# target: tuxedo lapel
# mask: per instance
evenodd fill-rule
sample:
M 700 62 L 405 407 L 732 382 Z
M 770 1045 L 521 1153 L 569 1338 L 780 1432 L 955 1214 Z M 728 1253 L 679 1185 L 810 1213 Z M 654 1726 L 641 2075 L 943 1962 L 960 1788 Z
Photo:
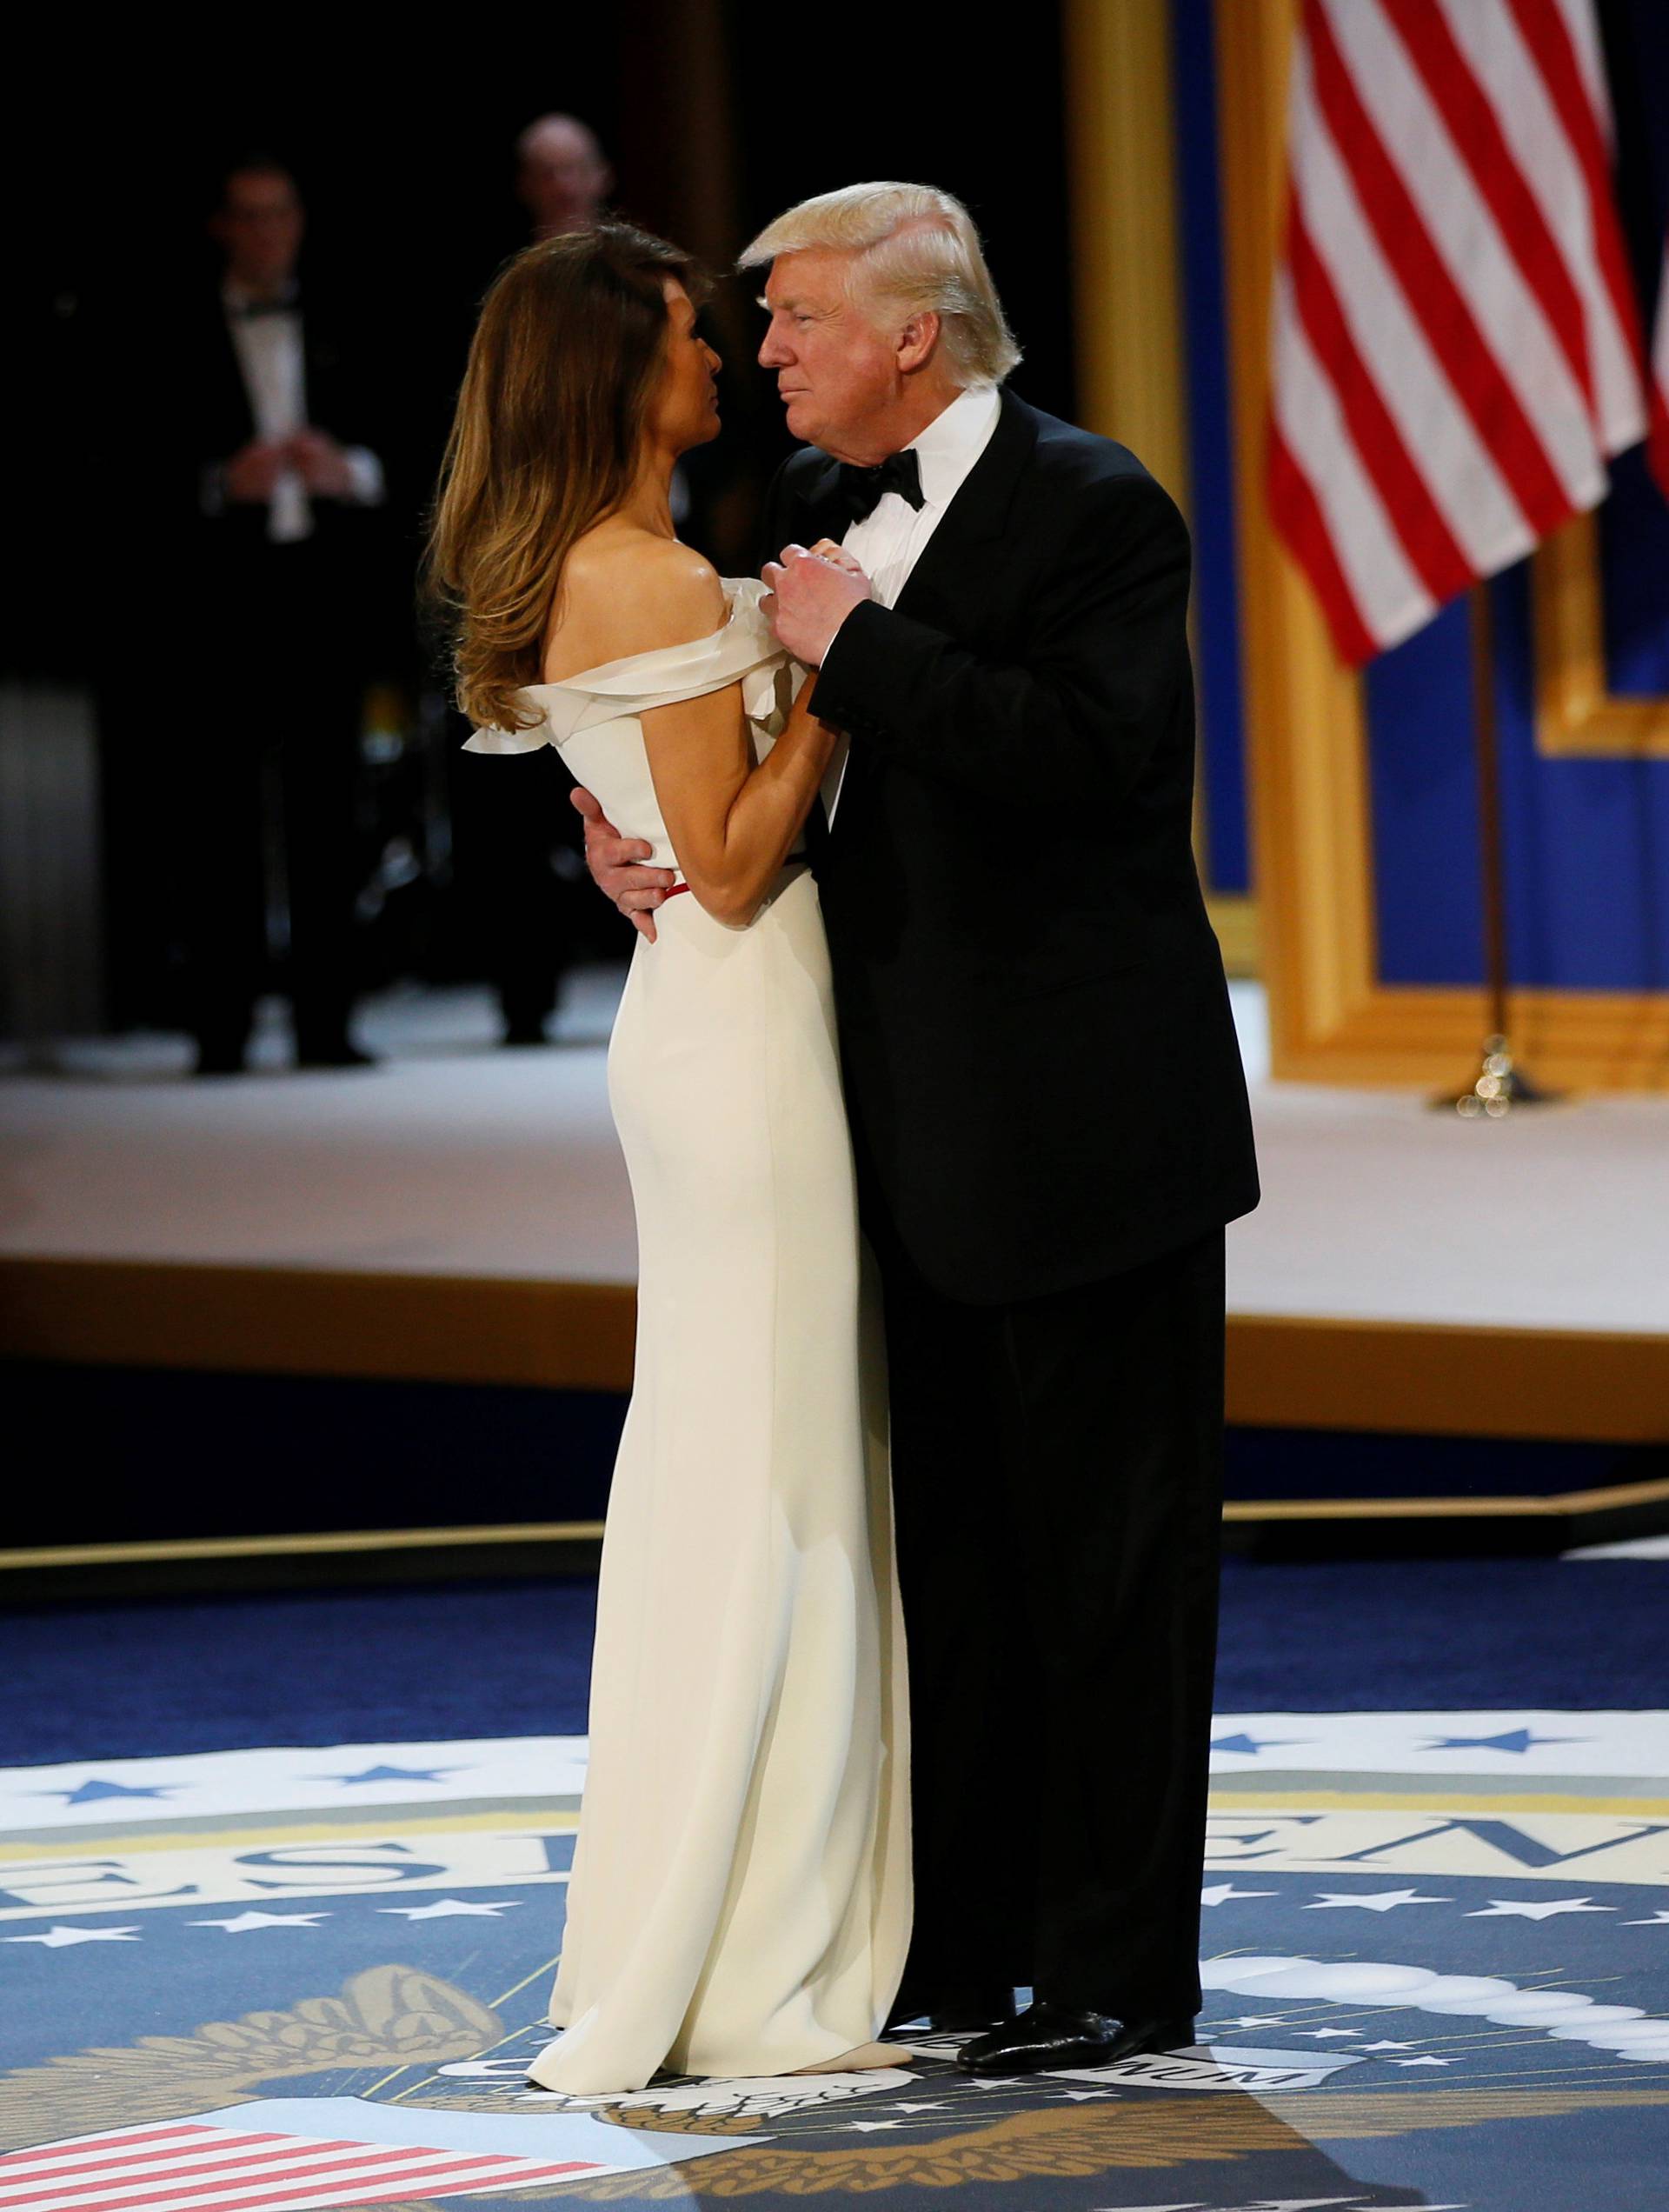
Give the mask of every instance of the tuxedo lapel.
M 987 447 L 950 502 L 899 595 L 896 611 L 934 623 L 963 641 L 975 634 L 980 625 L 981 579 L 993 572 L 988 550 L 1007 530 L 1016 487 L 1036 445 L 1036 420 L 1027 404 L 1005 390 L 996 425 Z M 821 455 L 816 463 L 805 468 L 783 520 L 795 541 L 808 546 L 825 536 L 841 540 L 849 519 L 839 493 L 839 463 Z M 834 821 L 833 843 L 839 843 L 838 825 L 861 808 L 874 765 L 861 748 L 848 757 Z
M 899 612 L 919 613 L 914 599 L 932 595 L 961 571 L 975 549 L 1003 536 L 1015 488 L 1036 443 L 1035 417 L 1027 404 L 1005 390 L 1001 395 L 999 419 L 987 448 L 953 498 L 905 584 L 897 603 Z M 820 454 L 793 486 L 785 523 L 799 542 L 809 545 L 822 536 L 841 540 L 850 519 L 839 494 L 839 462 Z M 772 547 L 767 557 L 779 558 L 781 548 Z
M 949 609 L 958 634 L 974 616 L 975 585 L 984 550 L 1005 535 L 1017 483 L 1036 444 L 1036 429 L 1031 409 L 1005 389 L 996 426 L 983 453 L 951 500 L 895 602 L 898 613 L 932 621 L 935 607 Z
M 255 435 L 254 419 L 229 320 L 217 296 L 202 318 L 201 328 L 203 400 L 200 408 L 199 436 L 206 433 L 206 450 L 222 459 L 248 443 Z

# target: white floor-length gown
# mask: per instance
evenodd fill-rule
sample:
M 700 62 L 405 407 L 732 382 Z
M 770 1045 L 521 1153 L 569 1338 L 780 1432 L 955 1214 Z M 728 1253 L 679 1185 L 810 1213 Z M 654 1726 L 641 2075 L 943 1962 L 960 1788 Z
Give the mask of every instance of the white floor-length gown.
M 772 2075 L 825 2062 L 874 2038 L 897 1991 L 910 1922 L 906 1682 L 892 1540 L 878 1336 L 861 1273 L 849 1137 L 842 1107 L 827 954 L 815 880 L 802 860 L 791 860 L 750 927 L 724 927 L 688 895 L 670 897 L 656 914 L 658 942 L 638 942 L 609 1048 L 609 1095 L 635 1195 L 641 1268 L 635 1382 L 607 1512 L 590 1707 L 590 1758 L 551 2021 L 564 2031 L 533 2061 L 531 2079 L 571 2095 L 632 2090 L 662 2068 L 697 2075 Z M 728 623 L 708 638 L 616 661 L 525 694 L 543 721 L 525 733 L 477 732 L 474 750 L 522 750 L 549 742 L 622 833 L 649 841 L 656 864 L 676 867 L 649 776 L 640 714 L 739 683 L 761 755 L 789 702 L 792 670 L 759 609 L 761 585 L 728 582 Z

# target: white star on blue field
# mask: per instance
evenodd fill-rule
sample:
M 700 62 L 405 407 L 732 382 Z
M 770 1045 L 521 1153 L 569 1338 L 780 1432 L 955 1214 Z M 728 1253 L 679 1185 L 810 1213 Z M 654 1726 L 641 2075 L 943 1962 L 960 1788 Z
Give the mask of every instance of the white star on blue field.
M 235 1916 L 192 1921 L 189 1925 L 219 1928 L 229 1934 L 243 1934 L 255 1929 L 271 1928 L 313 1928 L 332 1916 L 328 1911 L 276 1914 L 251 1909 Z
M 140 1940 L 140 1931 L 137 1926 L 82 1928 L 55 1924 L 42 1932 L 0 1938 L 0 1942 L 21 1944 L 36 1944 L 53 1949 L 96 1942 L 125 1942 Z
M 410 1921 L 456 1917 L 493 1917 L 525 1902 L 517 1898 L 494 1902 L 470 1902 L 450 1897 L 443 1897 L 431 1903 L 418 1907 L 377 1907 L 377 1910 L 386 1915 L 403 1917 Z

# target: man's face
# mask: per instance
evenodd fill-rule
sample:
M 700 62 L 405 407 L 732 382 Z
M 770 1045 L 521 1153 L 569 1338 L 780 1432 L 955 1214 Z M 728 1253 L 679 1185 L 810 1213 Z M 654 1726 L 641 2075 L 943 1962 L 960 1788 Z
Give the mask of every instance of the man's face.
M 897 396 L 898 375 L 895 350 L 888 337 L 874 328 L 858 303 L 848 296 L 847 277 L 854 256 L 849 251 L 811 249 L 776 257 L 770 267 L 762 301 L 771 319 L 758 356 L 761 366 L 775 373 L 790 433 L 844 459 L 865 459 L 874 442 L 868 429 Z
M 209 227 L 226 252 L 229 271 L 235 279 L 259 290 L 285 283 L 294 273 L 304 232 L 304 213 L 293 182 L 283 174 L 252 171 L 235 174 L 228 178 L 222 209 Z
M 554 121 L 538 127 L 524 143 L 519 170 L 519 194 L 542 236 L 555 236 L 582 230 L 595 221 L 613 178 L 591 135 L 578 125 Z

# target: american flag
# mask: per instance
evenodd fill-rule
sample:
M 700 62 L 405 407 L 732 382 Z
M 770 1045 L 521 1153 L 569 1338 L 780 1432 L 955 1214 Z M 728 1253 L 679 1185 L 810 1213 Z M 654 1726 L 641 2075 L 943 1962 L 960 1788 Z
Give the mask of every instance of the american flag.
M 1304 0 L 1290 92 L 1288 228 L 1274 296 L 1268 494 L 1275 525 L 1313 585 L 1342 659 L 1358 664 L 1419 630 L 1446 600 L 1523 556 L 1566 518 L 1597 505 L 1607 489 L 1606 459 L 1646 434 L 1639 323 L 1611 190 L 1611 112 L 1593 0 Z
M 322 2212 L 322 2208 L 367 2205 L 416 2196 L 462 2196 L 602 2175 L 615 2169 L 589 2159 L 545 2159 L 232 2127 L 189 2121 L 107 2131 L 0 2156 L 0 2207 L 8 2212 Z
M 1650 398 L 1650 462 L 1652 473 L 1666 498 L 1669 498 L 1669 243 L 1666 243 L 1659 290 L 1651 370 L 1652 385 Z

